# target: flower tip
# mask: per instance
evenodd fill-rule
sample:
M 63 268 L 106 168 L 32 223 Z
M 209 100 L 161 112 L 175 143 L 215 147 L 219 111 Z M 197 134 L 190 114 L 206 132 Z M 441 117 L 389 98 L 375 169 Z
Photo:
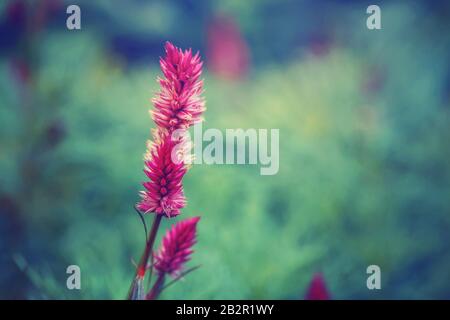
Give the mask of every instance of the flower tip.
M 165 45 L 165 49 L 166 53 L 168 56 L 172 56 L 177 53 L 178 49 L 176 46 L 169 41 L 166 41 Z
M 197 224 L 201 217 L 200 216 L 196 216 L 196 217 L 191 218 L 192 223 Z
M 311 281 L 307 292 L 305 298 L 307 300 L 330 300 L 330 295 L 327 288 L 324 277 L 321 273 L 315 273 Z

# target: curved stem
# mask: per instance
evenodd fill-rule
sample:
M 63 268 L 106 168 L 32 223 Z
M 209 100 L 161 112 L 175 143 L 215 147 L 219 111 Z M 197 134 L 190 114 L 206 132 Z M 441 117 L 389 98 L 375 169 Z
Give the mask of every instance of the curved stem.
M 144 276 L 146 271 L 149 258 L 153 250 L 153 246 L 162 217 L 162 215 L 156 213 L 155 217 L 149 237 L 146 244 L 145 250 L 143 256 L 142 256 L 137 269 L 137 275 L 141 275 Z
M 162 218 L 162 214 L 155 214 L 155 216 L 149 236 L 147 240 L 144 252 L 136 269 L 136 273 L 128 294 L 126 298 L 130 299 L 133 297 L 133 293 L 136 282 L 143 279 L 145 275 L 149 258 L 152 254 L 153 248 L 154 243 L 160 223 Z

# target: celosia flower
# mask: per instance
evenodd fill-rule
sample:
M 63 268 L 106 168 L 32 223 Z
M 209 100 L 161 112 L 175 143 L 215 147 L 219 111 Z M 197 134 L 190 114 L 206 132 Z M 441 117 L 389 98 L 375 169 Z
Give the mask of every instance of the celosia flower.
M 185 263 L 190 259 L 190 256 L 193 252 L 192 247 L 196 241 L 196 226 L 200 218 L 201 217 L 193 217 L 179 222 L 175 225 L 167 232 L 162 241 L 162 244 L 158 252 L 155 254 L 154 267 L 160 274 L 168 274 L 174 277 L 178 276 L 181 272 Z
M 155 109 L 150 113 L 158 128 L 153 131 L 153 142 L 149 141 L 146 155 L 144 172 L 150 180 L 143 183 L 145 190 L 141 192 L 142 200 L 135 206 L 139 211 L 145 213 L 156 213 L 150 234 L 147 238 L 144 252 L 136 270 L 136 274 L 128 294 L 128 299 L 142 299 L 143 282 L 149 263 L 149 257 L 153 256 L 155 260 L 152 267 L 157 271 L 159 275 L 152 288 L 146 296 L 146 299 L 155 299 L 162 290 L 166 274 L 177 276 L 181 271 L 185 262 L 189 260 L 195 240 L 196 225 L 199 218 L 191 218 L 176 224 L 164 237 L 161 248 L 157 254 L 153 254 L 153 246 L 160 223 L 163 216 L 172 217 L 180 214 L 180 210 L 185 206 L 186 202 L 183 190 L 182 179 L 192 161 L 190 150 L 192 146 L 186 134 L 188 128 L 195 123 L 202 121 L 201 115 L 205 108 L 204 101 L 201 96 L 203 83 L 199 80 L 202 70 L 202 64 L 198 53 L 193 56 L 191 50 L 183 51 L 167 42 L 165 47 L 167 56 L 159 61 L 165 78 L 159 80 L 162 89 L 153 100 Z
M 144 171 L 150 181 L 142 183 L 146 190 L 141 192 L 142 199 L 137 205 L 138 210 L 144 213 L 151 213 L 162 214 L 168 217 L 172 217 L 178 215 L 186 203 L 182 183 L 182 179 L 187 170 L 187 165 L 182 153 L 184 149 L 179 146 L 184 144 L 183 140 L 174 140 L 168 131 L 161 129 L 153 130 L 153 142 L 149 142 L 148 150 L 145 159 L 145 167 Z
M 168 42 L 165 45 L 166 54 L 165 58 L 160 58 L 160 65 L 165 78 L 158 80 L 161 86 L 161 90 L 152 101 L 154 102 L 155 109 L 151 111 L 152 118 L 159 127 L 172 131 L 178 129 L 186 129 L 198 122 L 202 121 L 201 115 L 205 109 L 205 104 L 204 100 L 201 96 L 203 89 L 203 82 L 199 79 L 202 72 L 202 63 L 200 59 L 199 53 L 192 55 L 192 49 L 183 51 Z

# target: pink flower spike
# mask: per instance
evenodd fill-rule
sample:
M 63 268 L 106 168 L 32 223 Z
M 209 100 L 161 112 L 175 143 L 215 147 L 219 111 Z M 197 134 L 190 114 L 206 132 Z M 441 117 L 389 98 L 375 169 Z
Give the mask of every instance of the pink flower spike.
M 305 297 L 306 300 L 330 300 L 330 296 L 326 286 L 326 284 L 322 274 L 320 273 L 316 273 L 313 277 L 310 283 L 307 293 Z
M 192 217 L 179 222 L 172 227 L 165 235 L 162 241 L 162 244 L 155 256 L 154 268 L 161 274 L 168 274 L 174 277 L 179 276 L 185 263 L 190 260 L 190 256 L 193 252 L 192 247 L 196 241 L 196 226 L 201 217 Z
M 145 167 L 144 171 L 150 181 L 142 183 L 146 190 L 141 192 L 142 199 L 137 205 L 138 210 L 144 213 L 152 213 L 161 214 L 170 217 L 177 216 L 185 205 L 186 201 L 183 190 L 182 179 L 187 170 L 187 166 L 183 159 L 183 155 L 179 155 L 176 162 L 172 161 L 172 154 L 174 150 L 183 149 L 178 145 L 184 143 L 183 140 L 173 140 L 170 134 L 164 130 L 159 129 L 153 131 L 153 136 L 154 142 L 149 142 L 148 152 L 145 157 Z
M 199 53 L 192 55 L 191 49 L 183 51 L 167 41 L 165 46 L 166 56 L 160 59 L 160 65 L 165 78 L 158 80 L 161 87 L 160 91 L 152 101 L 156 109 L 150 111 L 152 118 L 159 127 L 172 131 L 178 129 L 186 129 L 194 124 L 203 121 L 201 115 L 206 110 L 204 100 L 201 96 L 203 89 L 203 81 L 199 79 L 202 72 L 202 63 L 200 59 Z

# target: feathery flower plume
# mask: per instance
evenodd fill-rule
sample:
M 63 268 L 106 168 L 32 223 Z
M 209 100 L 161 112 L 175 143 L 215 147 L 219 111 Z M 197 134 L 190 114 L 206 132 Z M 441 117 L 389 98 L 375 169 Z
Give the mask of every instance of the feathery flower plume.
M 169 42 L 165 44 L 166 57 L 160 59 L 160 65 L 165 78 L 158 80 L 161 86 L 161 90 L 152 101 L 155 107 L 151 112 L 152 118 L 159 127 L 165 128 L 170 131 L 178 129 L 186 129 L 198 122 L 202 121 L 201 115 L 205 109 L 205 103 L 201 95 L 203 91 L 203 81 L 199 79 L 202 72 L 202 63 L 200 59 L 199 53 L 192 55 L 192 49 L 183 51 Z
M 178 145 L 183 145 L 183 140 L 174 140 L 172 136 L 165 129 L 158 129 L 153 131 L 153 142 L 149 141 L 148 151 L 145 157 L 145 167 L 144 171 L 150 181 L 142 183 L 146 190 L 141 192 L 142 199 L 137 205 L 138 210 L 144 213 L 153 212 L 157 214 L 162 214 L 168 217 L 173 217 L 180 214 L 180 209 L 184 207 L 186 203 L 182 183 L 182 179 L 187 170 L 187 161 L 182 153 L 183 149 Z M 180 154 L 173 154 L 178 151 Z
M 178 276 L 182 270 L 185 262 L 190 261 L 190 256 L 193 252 L 192 248 L 196 241 L 196 226 L 201 217 L 192 217 L 179 222 L 170 229 L 163 238 L 161 247 L 155 255 L 154 269 L 160 274 L 168 274 L 174 277 Z
M 165 58 L 160 59 L 161 68 L 165 78 L 158 80 L 161 86 L 161 90 L 153 100 L 155 108 L 150 114 L 158 127 L 153 131 L 153 142 L 149 141 L 145 162 L 144 172 L 150 180 L 143 183 L 145 190 L 141 192 L 141 200 L 135 207 L 141 213 L 155 213 L 154 219 L 150 233 L 147 237 L 144 251 L 136 268 L 136 272 L 128 293 L 128 299 L 143 299 L 144 284 L 143 280 L 149 268 L 158 272 L 158 277 L 149 293 L 144 297 L 148 299 L 155 299 L 163 288 L 164 279 L 166 274 L 174 276 L 179 273 L 192 252 L 191 248 L 195 242 L 195 229 L 199 218 L 188 219 L 179 223 L 169 231 L 163 241 L 162 247 L 158 254 L 153 254 L 153 247 L 162 217 L 173 217 L 179 215 L 186 202 L 183 190 L 182 179 L 192 161 L 190 154 L 191 144 L 183 133 L 179 134 L 175 130 L 180 129 L 184 132 L 192 125 L 202 120 L 201 115 L 205 109 L 205 103 L 201 96 L 203 83 L 199 78 L 202 71 L 202 64 L 198 53 L 193 56 L 191 49 L 184 51 L 167 42 L 165 46 L 166 54 Z M 148 264 L 151 257 L 155 257 L 155 262 Z M 150 282 L 152 273 L 150 271 Z

